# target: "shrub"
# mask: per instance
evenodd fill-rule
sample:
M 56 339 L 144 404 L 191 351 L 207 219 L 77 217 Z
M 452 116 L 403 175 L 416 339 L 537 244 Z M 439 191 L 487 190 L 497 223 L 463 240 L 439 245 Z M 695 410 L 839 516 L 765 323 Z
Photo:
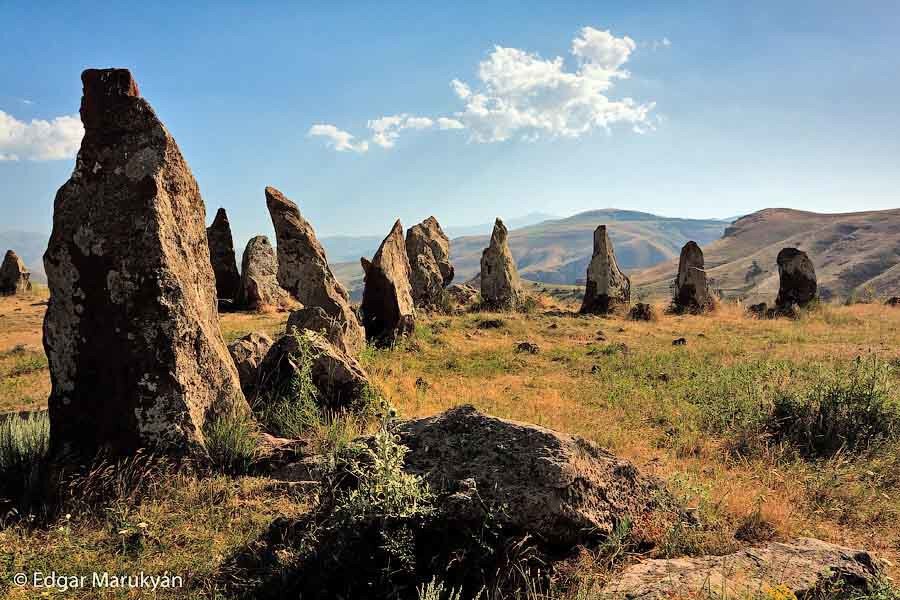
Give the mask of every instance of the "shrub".
M 312 378 L 313 357 L 311 345 L 305 336 L 295 330 L 291 334 L 297 342 L 297 350 L 289 357 L 294 367 L 293 375 L 286 379 L 254 408 L 265 429 L 274 435 L 291 438 L 299 438 L 301 434 L 319 423 L 318 392 Z
M 6 499 L 19 509 L 27 508 L 40 497 L 40 489 L 45 461 L 49 448 L 49 420 L 47 412 L 36 412 L 22 418 L 17 415 L 0 417 L 0 499 Z
M 204 430 L 207 450 L 212 464 L 216 469 L 229 474 L 244 474 L 250 470 L 258 457 L 258 427 L 250 414 L 242 411 L 235 410 L 214 417 L 207 421 Z
M 847 372 L 841 370 L 801 391 L 782 391 L 776 396 L 767 426 L 774 439 L 790 443 L 805 457 L 832 457 L 840 451 L 861 452 L 900 436 L 900 405 L 890 397 L 887 390 L 888 374 L 886 367 L 874 360 L 869 368 L 857 360 L 856 365 Z

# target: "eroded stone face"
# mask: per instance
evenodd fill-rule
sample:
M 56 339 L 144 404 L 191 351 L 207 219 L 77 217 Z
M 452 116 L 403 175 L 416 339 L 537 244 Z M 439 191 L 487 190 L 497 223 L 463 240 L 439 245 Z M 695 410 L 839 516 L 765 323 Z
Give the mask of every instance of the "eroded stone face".
M 246 398 L 251 399 L 255 397 L 259 366 L 266 354 L 273 344 L 272 339 L 263 333 L 252 332 L 230 343 L 228 348 L 238 372 L 242 389 Z
M 779 309 L 786 309 L 795 305 L 801 307 L 806 305 L 816 297 L 817 287 L 817 282 L 814 265 L 806 253 L 795 248 L 783 248 L 776 257 L 779 270 L 780 284 L 776 304 Z
M 612 244 L 608 236 L 605 224 L 600 226 L 594 231 L 593 250 L 592 258 L 587 270 L 586 288 L 580 312 L 584 313 L 605 314 L 614 311 L 618 308 L 628 306 L 630 302 L 630 279 L 619 269 Z
M 279 286 L 277 279 L 277 261 L 275 251 L 266 236 L 256 236 L 248 241 L 242 257 L 241 277 L 237 300 L 238 305 L 249 310 L 286 310 L 297 305 L 288 292 Z
M 43 259 L 51 293 L 44 323 L 44 345 L 49 363 L 52 387 L 49 403 L 52 447 L 56 456 L 92 456 L 99 450 L 122 456 L 145 446 L 169 453 L 204 453 L 203 424 L 212 414 L 229 409 L 248 410 L 239 384 L 238 375 L 219 330 L 215 286 L 204 224 L 205 211 L 199 189 L 173 138 L 138 91 L 129 71 L 121 69 L 91 70 L 82 73 L 84 88 L 81 113 L 86 130 L 73 174 L 55 195 L 52 237 Z
M 325 252 L 312 227 L 301 215 L 297 205 L 273 187 L 266 187 L 265 192 L 267 205 L 276 234 L 278 266 L 278 283 L 304 306 L 321 308 L 328 314 L 345 324 L 349 343 L 355 353 L 364 346 L 364 335 L 358 320 L 350 306 L 347 292 L 334 276 L 328 264 Z
M 31 290 L 30 273 L 21 259 L 13 250 L 8 250 L 0 267 L 0 295 L 13 295 L 25 293 Z
M 414 328 L 415 311 L 410 288 L 410 270 L 402 227 L 398 219 L 370 262 L 363 259 L 362 264 L 365 274 L 364 289 L 361 307 L 363 315 L 363 321 L 367 339 L 380 344 L 390 344 L 400 336 L 411 332 Z
M 682 249 L 680 256 L 678 271 L 675 284 L 676 286 L 673 301 L 676 309 L 684 311 L 697 312 L 705 311 L 712 307 L 713 303 L 709 290 L 702 249 L 694 242 L 690 240 Z
M 235 253 L 230 225 L 225 209 L 219 208 L 211 225 L 207 229 L 207 237 L 210 250 L 210 258 L 215 278 L 217 295 L 218 299 L 226 299 L 233 300 L 237 298 L 240 287 L 240 276 L 237 269 Z
M 508 309 L 515 308 L 523 296 L 523 292 L 520 279 L 508 243 L 508 231 L 501 219 L 497 218 L 493 230 L 489 247 L 484 250 L 481 259 L 480 286 L 482 299 L 486 306 L 499 309 Z
M 436 218 L 432 216 L 406 231 L 406 249 L 411 271 L 410 278 L 413 300 L 417 306 L 432 307 L 440 305 L 443 289 L 451 283 L 454 275 L 454 269 L 450 261 L 450 254 L 449 240 L 441 228 Z

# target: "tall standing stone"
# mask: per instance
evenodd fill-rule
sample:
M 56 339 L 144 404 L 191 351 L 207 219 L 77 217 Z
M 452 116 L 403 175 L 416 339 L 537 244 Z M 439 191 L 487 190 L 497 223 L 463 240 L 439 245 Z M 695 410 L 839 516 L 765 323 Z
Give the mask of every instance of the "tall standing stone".
M 630 302 L 630 279 L 619 269 L 615 256 L 612 244 L 608 236 L 605 225 L 599 225 L 594 233 L 592 258 L 587 268 L 586 288 L 580 313 L 606 314 L 613 311 L 618 307 L 627 306 Z
M 370 262 L 361 258 L 365 276 L 362 303 L 363 322 L 367 338 L 377 343 L 390 344 L 398 337 L 412 331 L 414 327 L 414 309 L 409 280 L 410 272 L 402 226 L 398 219 Z
M 355 352 L 364 346 L 364 333 L 355 314 L 350 306 L 347 292 L 334 276 L 328 264 L 325 252 L 312 227 L 301 215 L 297 205 L 273 187 L 266 187 L 265 192 L 267 205 L 276 234 L 278 265 L 278 283 L 306 307 L 320 307 L 329 315 L 340 321 L 345 328 L 349 347 Z
M 275 251 L 266 236 L 256 236 L 248 241 L 242 257 L 241 277 L 237 302 L 239 306 L 256 311 L 272 309 L 277 310 L 289 309 L 297 304 L 286 290 L 280 287 L 277 278 L 277 261 Z
M 701 312 L 709 309 L 714 305 L 709 291 L 707 277 L 704 264 L 704 257 L 701 249 L 694 241 L 690 241 L 681 249 L 678 271 L 675 284 L 675 292 L 673 298 L 674 309 L 678 311 Z
M 480 283 L 482 299 L 486 306 L 501 309 L 510 309 L 515 307 L 523 296 L 523 292 L 520 279 L 508 243 L 508 231 L 501 219 L 496 218 L 489 247 L 484 250 L 481 259 Z
M 49 361 L 52 389 L 49 400 L 52 453 L 59 458 L 90 457 L 100 450 L 115 455 L 131 454 L 143 446 L 174 454 L 204 454 L 203 424 L 214 414 L 233 409 L 248 410 L 233 362 L 219 330 L 214 279 L 204 225 L 205 208 L 197 185 L 173 138 L 143 98 L 128 69 L 93 70 L 82 73 L 81 118 L 86 130 L 71 178 L 59 189 L 54 202 L 53 228 L 44 260 L 51 295 L 44 322 L 44 346 Z
M 221 299 L 233 300 L 237 298 L 240 287 L 240 277 L 238 272 L 232 234 L 228 218 L 224 208 L 219 208 L 211 225 L 206 230 L 208 243 L 210 250 L 210 259 L 215 277 L 217 297 Z
M 454 275 L 454 270 L 449 257 L 450 243 L 435 217 L 431 216 L 422 222 L 408 229 L 406 235 L 406 248 L 411 271 L 410 280 L 414 302 L 417 306 L 434 307 L 440 304 L 444 288 L 450 284 Z
M 30 291 L 32 287 L 30 280 L 30 273 L 21 259 L 13 250 L 8 250 L 0 267 L 0 295 L 12 295 L 24 293 Z
M 781 250 L 776 258 L 779 271 L 780 283 L 776 304 L 779 309 L 789 309 L 794 305 L 802 307 L 809 303 L 816 297 L 817 287 L 817 281 L 813 263 L 805 252 L 791 247 Z

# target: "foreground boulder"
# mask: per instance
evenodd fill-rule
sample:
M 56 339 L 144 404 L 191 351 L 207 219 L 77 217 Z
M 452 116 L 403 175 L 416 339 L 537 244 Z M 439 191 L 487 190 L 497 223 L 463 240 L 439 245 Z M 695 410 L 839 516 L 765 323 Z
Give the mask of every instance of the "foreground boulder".
M 260 364 L 256 392 L 253 403 L 255 409 L 269 403 L 290 398 L 285 395 L 291 393 L 290 387 L 296 375 L 304 366 L 304 361 L 308 361 L 310 377 L 316 392 L 316 402 L 319 407 L 332 410 L 342 410 L 355 408 L 367 398 L 369 383 L 366 373 L 355 359 L 332 345 L 319 333 L 312 331 L 298 331 L 294 330 L 280 338 L 269 350 Z
M 240 276 L 238 272 L 232 234 L 228 218 L 224 208 L 219 208 L 212 223 L 206 230 L 210 254 L 210 259 L 215 277 L 217 297 L 221 299 L 234 300 L 238 297 L 240 286 Z
M 291 312 L 286 325 L 285 330 L 289 332 L 296 330 L 300 332 L 307 330 L 321 334 L 326 340 L 342 352 L 351 355 L 355 352 L 354 346 L 355 338 L 349 330 L 348 324 L 328 314 L 320 307 L 305 307 Z
M 416 305 L 432 309 L 441 305 L 443 289 L 451 283 L 454 275 L 454 270 L 449 257 L 450 243 L 435 217 L 432 216 L 407 230 L 406 237 L 406 249 L 411 270 L 410 279 L 413 299 Z
M 355 314 L 350 306 L 347 292 L 334 276 L 328 264 L 325 252 L 312 227 L 301 215 L 297 205 L 272 186 L 265 189 L 266 202 L 276 234 L 278 265 L 278 282 L 305 306 L 317 306 L 346 325 L 348 341 L 356 353 L 364 346 L 364 333 Z
M 777 256 L 780 282 L 778 295 L 776 299 L 777 309 L 788 310 L 795 306 L 803 307 L 808 304 L 816 297 L 817 287 L 816 275 L 813 264 L 806 253 L 795 248 L 783 248 Z
M 364 272 L 364 288 L 361 306 L 366 337 L 370 341 L 384 345 L 391 345 L 398 337 L 412 332 L 414 328 L 415 310 L 410 287 L 410 270 L 401 223 L 398 219 L 382 243 L 371 261 L 360 259 Z
M 457 308 L 466 308 L 474 304 L 477 300 L 479 293 L 475 287 L 467 284 L 452 284 L 445 289 L 447 296 L 452 304 Z
M 73 174 L 55 197 L 52 232 L 44 260 L 50 292 L 43 337 L 52 383 L 49 405 L 52 451 L 59 457 L 72 454 L 91 457 L 100 450 L 116 455 L 129 454 L 144 446 L 175 454 L 204 452 L 203 424 L 210 416 L 232 409 L 247 410 L 238 375 L 219 329 L 214 278 L 204 225 L 205 211 L 198 187 L 175 141 L 140 94 L 130 72 L 123 69 L 89 70 L 82 74 L 84 89 L 80 110 L 85 133 Z
M 580 313 L 607 314 L 614 311 L 618 308 L 627 306 L 630 302 L 630 280 L 618 267 L 612 244 L 608 236 L 605 225 L 599 225 L 594 233 L 592 258 L 588 266 L 585 292 Z
M 844 597 L 850 597 L 871 590 L 878 578 L 879 568 L 874 559 L 867 552 L 848 548 L 809 538 L 802 538 L 789 544 L 774 542 L 758 547 L 741 550 L 731 555 L 719 556 L 690 557 L 660 560 L 646 560 L 632 566 L 605 587 L 601 595 L 608 597 L 647 600 L 671 597 L 705 597 L 710 590 L 715 590 L 716 596 L 736 598 L 756 597 L 760 592 L 781 587 L 787 591 L 781 597 L 809 598 L 830 597 L 833 590 L 840 590 Z
M 251 332 L 229 344 L 228 349 L 237 369 L 242 389 L 246 398 L 253 398 L 255 394 L 259 366 L 273 343 L 270 337 L 262 333 Z
M 33 288 L 30 279 L 30 273 L 21 259 L 13 250 L 8 250 L 0 267 L 0 295 L 10 295 L 21 294 L 29 291 Z
M 518 305 L 523 296 L 523 292 L 520 279 L 508 243 L 508 231 L 501 219 L 497 218 L 493 230 L 489 247 L 484 250 L 481 258 L 480 287 L 482 299 L 486 307 L 498 309 L 513 309 Z
M 266 236 L 256 236 L 248 241 L 243 254 L 242 261 L 241 277 L 237 302 L 238 306 L 251 310 L 286 310 L 298 304 L 287 291 L 280 287 L 277 278 L 277 261 L 275 252 Z
M 689 241 L 681 250 L 673 300 L 673 307 L 676 312 L 686 312 L 699 313 L 711 309 L 713 305 L 713 300 L 710 294 L 704 263 L 704 257 L 701 248 L 693 241 Z

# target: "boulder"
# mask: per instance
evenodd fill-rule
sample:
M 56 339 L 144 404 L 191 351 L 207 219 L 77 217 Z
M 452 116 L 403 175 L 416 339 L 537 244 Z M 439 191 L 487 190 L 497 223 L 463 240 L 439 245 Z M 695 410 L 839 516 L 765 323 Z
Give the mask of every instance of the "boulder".
M 487 308 L 506 309 L 515 309 L 523 296 L 523 292 L 520 279 L 508 243 L 508 231 L 501 219 L 496 218 L 489 247 L 484 250 L 481 259 L 480 285 L 482 300 Z
M 635 321 L 655 321 L 657 318 L 656 311 L 652 305 L 645 303 L 635 303 L 630 309 L 628 315 L 628 319 Z
M 630 280 L 618 267 L 612 244 L 608 236 L 605 225 L 599 225 L 594 233 L 593 254 L 587 270 L 586 287 L 580 313 L 607 314 L 630 304 Z
M 648 600 L 671 597 L 702 597 L 714 590 L 717 596 L 734 598 L 757 597 L 761 591 L 780 589 L 784 590 L 778 597 L 809 598 L 830 597 L 829 591 L 840 589 L 850 598 L 852 589 L 858 593 L 868 591 L 877 582 L 879 567 L 871 555 L 864 551 L 852 549 L 809 538 L 802 538 L 790 543 L 771 542 L 758 547 L 744 549 L 729 555 L 645 560 L 630 567 L 608 584 L 601 592 L 602 597 Z
M 228 348 L 237 369 L 242 389 L 246 398 L 253 398 L 255 395 L 259 366 L 266 354 L 273 344 L 273 340 L 266 335 L 261 333 L 252 332 L 231 343 Z
M 286 310 L 299 304 L 279 284 L 277 278 L 277 263 L 275 251 L 266 236 L 256 236 L 249 240 L 245 248 L 242 259 L 241 277 L 237 303 L 240 307 L 259 311 L 272 309 L 277 310 Z
M 776 305 L 780 310 L 789 309 L 794 306 L 804 307 L 816 297 L 817 287 L 816 275 L 813 264 L 806 253 L 795 248 L 784 248 L 778 253 L 777 260 L 780 282 L 779 290 L 776 300 Z
M 892 296 L 885 301 L 885 304 L 888 306 L 896 307 L 900 306 L 900 297 L 896 296 Z
M 365 371 L 354 358 L 333 346 L 319 333 L 308 330 L 303 331 L 293 330 L 278 339 L 266 354 L 260 365 L 256 394 L 254 398 L 254 408 L 275 400 L 294 376 L 301 365 L 300 361 L 309 359 L 312 382 L 317 392 L 317 402 L 320 407 L 333 410 L 340 410 L 354 408 L 367 397 L 369 381 Z
M 381 244 L 371 262 L 361 258 L 361 261 L 365 275 L 361 310 L 367 339 L 376 343 L 390 345 L 400 336 L 413 332 L 415 311 L 410 288 L 410 270 L 401 223 L 398 219 Z
M 641 474 L 634 465 L 618 458 L 589 441 L 536 426 L 488 416 L 466 404 L 435 416 L 402 423 L 396 429 L 400 442 L 409 448 L 405 461 L 405 470 L 423 477 L 438 498 L 437 505 L 454 519 L 470 524 L 482 521 L 491 507 L 504 507 L 493 515 L 499 525 L 533 537 L 553 547 L 572 548 L 579 544 L 591 544 L 605 539 L 625 517 L 634 521 L 655 510 L 678 512 L 675 502 L 659 481 Z
M 329 315 L 339 320 L 346 329 L 346 336 L 349 346 L 357 353 L 364 345 L 364 333 L 354 312 L 350 306 L 347 292 L 334 276 L 328 264 L 325 252 L 312 227 L 301 215 L 297 205 L 272 186 L 265 189 L 266 202 L 276 234 L 278 265 L 278 283 L 305 306 L 319 306 Z
M 417 306 L 430 307 L 440 306 L 443 289 L 451 283 L 454 275 L 454 269 L 449 258 L 450 243 L 434 216 L 432 216 L 407 230 L 406 237 L 406 249 L 411 271 L 410 279 L 413 299 Z
M 351 355 L 355 352 L 353 344 L 355 340 L 349 333 L 347 323 L 329 315 L 320 307 L 305 307 L 291 312 L 286 325 L 286 331 L 296 330 L 301 331 L 307 330 L 319 333 L 325 337 L 327 341 L 343 352 Z
M 212 223 L 206 230 L 208 243 L 210 251 L 210 259 L 215 277 L 217 297 L 221 299 L 228 299 L 233 300 L 237 298 L 241 282 L 237 267 L 232 235 L 229 221 L 224 208 L 219 208 Z
M 53 226 L 44 261 L 50 295 L 42 332 L 53 387 L 48 401 L 51 426 L 51 450 L 58 459 L 94 456 L 100 450 L 112 455 L 128 455 L 143 447 L 173 454 L 205 454 L 203 428 L 209 417 L 230 410 L 248 410 L 238 376 L 219 328 L 214 277 L 205 230 L 205 210 L 198 186 L 174 139 L 139 92 L 131 73 L 126 69 L 88 70 L 81 75 L 84 88 L 80 111 L 85 133 L 72 176 L 59 190 L 54 201 Z
M 30 273 L 21 259 L 13 250 L 8 250 L 0 267 L 0 295 L 12 295 L 21 294 L 29 291 L 33 288 L 30 279 Z
M 475 303 L 477 300 L 479 293 L 477 289 L 467 284 L 451 284 L 444 291 L 452 303 L 459 307 L 466 307 Z
M 698 313 L 706 311 L 713 307 L 713 300 L 710 294 L 704 263 L 704 257 L 701 248 L 693 241 L 689 241 L 681 250 L 673 300 L 673 307 L 676 312 L 687 312 Z

